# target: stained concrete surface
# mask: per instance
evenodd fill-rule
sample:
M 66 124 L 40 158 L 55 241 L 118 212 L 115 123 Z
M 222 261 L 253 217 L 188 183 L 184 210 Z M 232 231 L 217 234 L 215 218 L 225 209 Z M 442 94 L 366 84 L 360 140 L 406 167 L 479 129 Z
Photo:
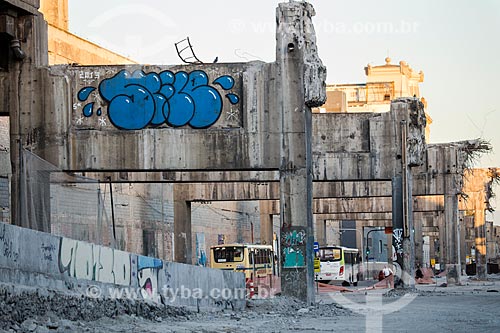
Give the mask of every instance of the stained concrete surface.
M 95 300 L 58 294 L 46 290 L 32 289 L 23 290 L 20 296 L 12 296 L 12 287 L 0 287 L 0 332 L 209 332 L 471 332 L 500 332 L 500 275 L 491 275 L 486 282 L 463 278 L 460 286 L 442 287 L 444 280 L 438 280 L 433 285 L 420 285 L 412 292 L 386 289 L 365 290 L 361 287 L 349 289 L 353 292 L 320 292 L 317 296 L 317 305 L 308 307 L 302 302 L 291 298 L 279 297 L 268 300 L 250 300 L 246 311 L 236 312 L 229 309 L 212 312 L 197 313 L 181 308 L 164 308 L 145 303 L 122 300 Z

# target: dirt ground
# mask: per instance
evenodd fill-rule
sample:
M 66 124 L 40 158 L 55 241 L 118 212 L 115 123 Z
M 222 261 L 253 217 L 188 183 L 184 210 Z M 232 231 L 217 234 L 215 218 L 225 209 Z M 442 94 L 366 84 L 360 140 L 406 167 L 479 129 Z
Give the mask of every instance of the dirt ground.
M 250 300 L 246 310 L 241 312 L 226 310 L 214 313 L 194 313 L 181 308 L 156 308 L 141 302 L 128 303 L 121 300 L 94 300 L 62 296 L 46 291 L 13 296 L 9 294 L 8 289 L 0 289 L 0 332 L 180 332 L 473 332 L 500 332 L 500 276 L 490 276 L 487 282 L 464 278 L 460 286 L 441 286 L 443 281 L 428 285 L 418 285 L 415 291 L 379 289 L 366 290 L 362 287 L 350 288 L 350 292 L 318 292 L 315 306 L 308 306 L 297 300 L 281 297 L 265 300 Z

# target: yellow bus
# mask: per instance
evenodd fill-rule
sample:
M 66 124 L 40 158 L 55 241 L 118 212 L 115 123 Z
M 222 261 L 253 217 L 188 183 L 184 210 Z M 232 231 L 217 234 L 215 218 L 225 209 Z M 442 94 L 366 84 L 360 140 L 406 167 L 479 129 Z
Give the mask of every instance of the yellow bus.
M 211 246 L 210 250 L 210 267 L 219 269 L 236 271 L 245 273 L 245 278 L 253 280 L 259 278 L 266 277 L 273 274 L 274 262 L 274 256 L 271 244 L 270 245 L 242 244 L 236 243 L 234 244 L 227 244 Z

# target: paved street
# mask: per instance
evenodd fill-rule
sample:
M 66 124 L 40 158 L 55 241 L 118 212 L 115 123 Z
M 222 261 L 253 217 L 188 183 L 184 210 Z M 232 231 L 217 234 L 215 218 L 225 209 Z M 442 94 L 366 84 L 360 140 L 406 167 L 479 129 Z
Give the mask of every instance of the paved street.
M 418 285 L 415 292 L 407 293 L 400 290 L 376 289 L 365 290 L 366 286 L 350 287 L 348 292 L 324 292 L 322 288 L 316 299 L 317 305 L 308 307 L 302 302 L 284 297 L 276 297 L 272 299 L 249 301 L 246 311 L 236 312 L 230 310 L 208 313 L 197 313 L 175 308 L 163 309 L 131 302 L 132 309 L 143 309 L 139 312 L 133 311 L 126 315 L 117 313 L 110 318 L 103 315 L 103 301 L 90 299 L 70 299 L 60 297 L 58 301 L 55 295 L 45 300 L 39 296 L 44 294 L 38 291 L 33 295 L 24 294 L 16 298 L 2 299 L 0 325 L 0 332 L 134 332 L 402 332 L 500 332 L 500 277 L 486 281 L 476 281 L 464 278 L 460 286 L 439 287 L 445 279 L 439 279 L 435 285 Z M 83 320 L 78 311 L 97 320 Z M 22 307 L 26 309 L 24 319 L 18 322 Z M 48 309 L 37 316 L 33 314 L 35 309 L 39 310 L 44 308 Z M 85 304 L 83 309 L 78 309 L 77 304 Z M 124 302 L 120 308 L 127 307 Z M 369 281 L 360 284 L 368 285 Z
M 96 332 L 118 332 L 125 329 L 141 332 L 322 332 L 500 332 L 500 280 L 486 281 L 475 281 L 464 279 L 462 286 L 439 287 L 440 281 L 435 285 L 417 285 L 417 291 L 401 297 L 401 292 L 384 289 L 362 291 L 321 293 L 317 297 L 318 306 L 306 307 L 298 303 L 278 297 L 273 300 L 251 302 L 253 307 L 242 313 L 225 312 L 214 314 L 198 314 L 190 316 L 187 320 L 164 321 L 160 323 L 153 323 L 140 319 L 127 317 L 120 321 L 105 319 L 89 325 L 86 329 Z

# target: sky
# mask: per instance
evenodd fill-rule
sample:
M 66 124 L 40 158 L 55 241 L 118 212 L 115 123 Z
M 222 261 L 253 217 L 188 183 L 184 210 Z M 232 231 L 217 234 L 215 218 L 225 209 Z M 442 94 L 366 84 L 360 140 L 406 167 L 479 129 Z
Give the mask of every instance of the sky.
M 395 64 L 404 59 L 414 70 L 425 72 L 425 80 L 420 86 L 421 94 L 428 102 L 427 111 L 432 119 L 430 144 L 480 138 L 490 141 L 494 152 L 485 155 L 477 162 L 476 167 L 500 167 L 500 95 L 496 82 L 500 69 L 500 0 L 471 1 L 467 0 L 423 0 L 419 1 L 395 0 L 310 0 L 317 12 L 313 20 L 316 29 L 319 55 L 328 71 L 327 83 L 366 83 L 364 68 L 367 64 L 382 65 L 388 55 Z M 83 1 L 69 0 L 69 26 L 71 32 L 145 64 L 181 64 L 173 44 L 187 37 L 191 39 L 197 57 L 204 62 L 212 62 L 217 56 L 219 62 L 244 62 L 254 60 L 273 62 L 275 58 L 275 33 L 277 0 L 256 0 L 243 2 L 239 0 L 183 1 L 161 0 L 89 0 Z M 487 216 L 500 226 L 500 211 Z M 500 199 L 492 205 L 500 210 Z M 500 185 L 495 190 L 500 193 Z

